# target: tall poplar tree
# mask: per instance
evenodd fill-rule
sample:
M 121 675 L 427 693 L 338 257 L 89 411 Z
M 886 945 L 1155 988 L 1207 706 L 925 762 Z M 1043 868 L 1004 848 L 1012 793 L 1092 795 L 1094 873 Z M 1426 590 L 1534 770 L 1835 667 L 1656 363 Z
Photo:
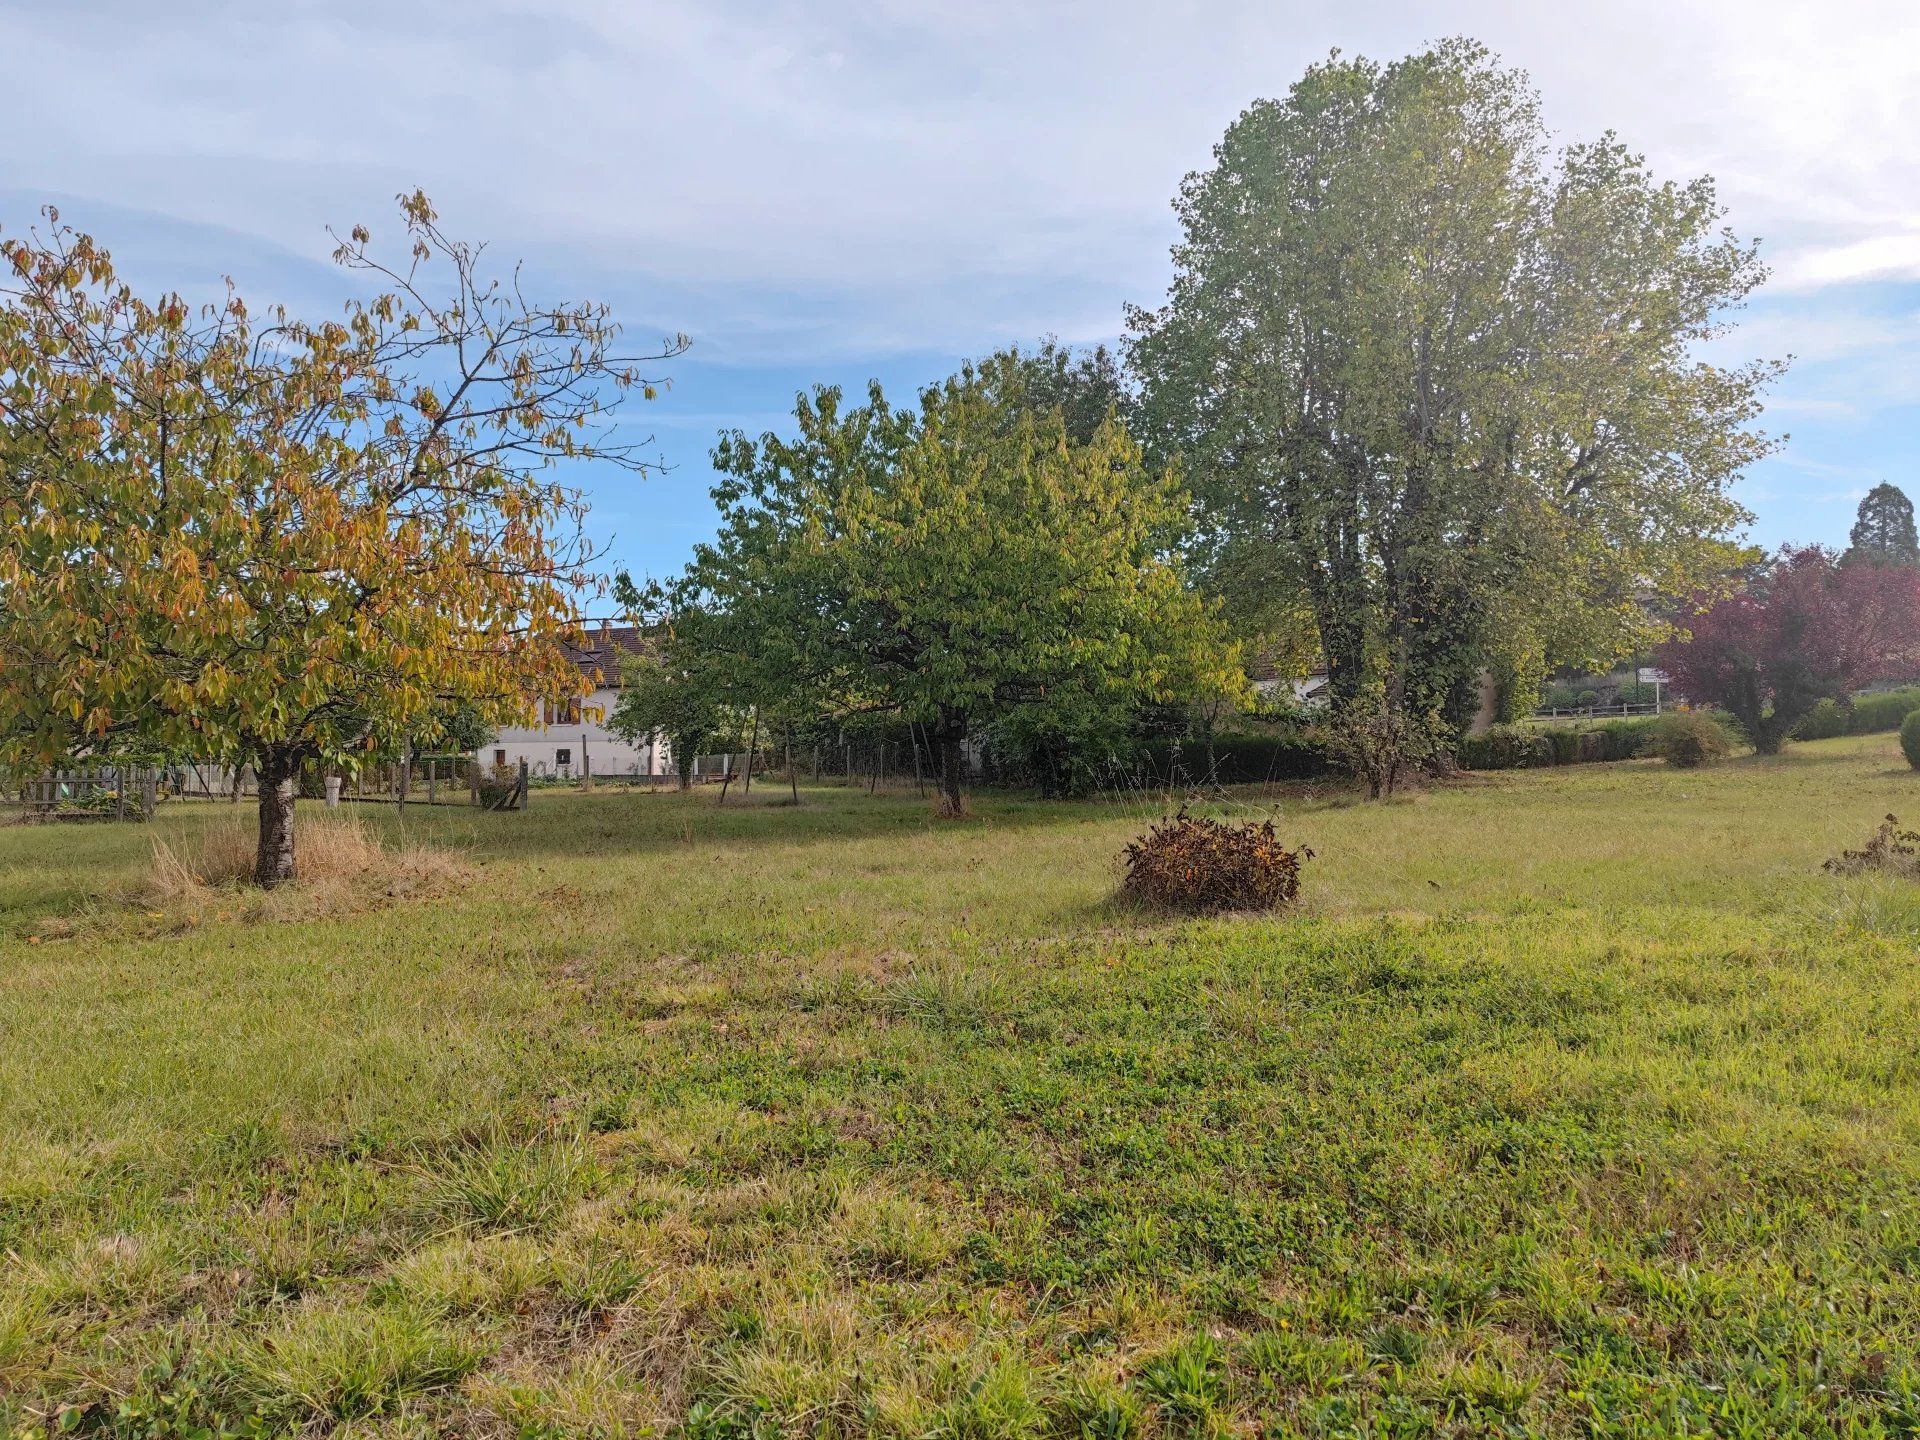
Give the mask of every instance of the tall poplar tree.
M 1542 671 L 1549 661 L 1613 658 L 1659 637 L 1662 602 L 1681 603 L 1726 561 L 1723 535 L 1744 516 L 1729 486 L 1772 442 L 1752 427 L 1772 363 L 1721 368 L 1696 353 L 1765 274 L 1753 247 L 1723 231 L 1711 181 L 1663 183 L 1611 135 L 1551 155 L 1532 89 L 1478 45 L 1457 39 L 1390 65 L 1336 56 L 1311 68 L 1282 101 L 1257 101 L 1228 130 L 1209 169 L 1188 177 L 1175 204 L 1183 229 L 1167 304 L 1133 312 L 1129 358 L 1143 388 L 1136 420 L 1152 454 L 1181 457 L 1201 507 L 1209 566 L 1250 612 L 1306 599 L 1338 703 L 1462 717 L 1483 666 Z

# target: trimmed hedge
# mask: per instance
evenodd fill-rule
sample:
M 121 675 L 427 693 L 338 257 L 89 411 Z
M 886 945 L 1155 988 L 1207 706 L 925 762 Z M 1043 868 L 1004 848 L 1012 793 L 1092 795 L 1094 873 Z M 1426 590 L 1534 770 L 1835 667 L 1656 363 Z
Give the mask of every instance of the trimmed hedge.
M 1648 716 L 1613 719 L 1590 727 L 1493 726 L 1483 734 L 1464 738 L 1457 750 L 1458 764 L 1469 770 L 1496 770 L 1618 761 L 1655 753 L 1653 745 L 1657 727 L 1664 717 Z M 1731 746 L 1744 746 L 1749 742 L 1737 723 L 1723 711 L 1691 712 L 1706 715 L 1726 733 Z
M 1903 754 L 1913 768 L 1920 769 L 1920 708 L 1905 716 L 1899 731 L 1899 739 Z
M 1259 783 L 1278 780 L 1317 779 L 1338 773 L 1339 767 L 1324 744 L 1307 734 L 1292 736 L 1217 735 L 1210 746 L 1203 740 L 1154 739 L 1142 746 L 1137 762 L 1140 777 L 1156 784 Z
M 1592 727 L 1493 726 L 1481 735 L 1466 737 L 1457 749 L 1458 762 L 1469 770 L 1492 770 L 1540 767 L 1631 759 L 1640 754 L 1655 717 L 1614 719 Z
M 1900 729 L 1907 716 L 1920 710 L 1920 685 L 1854 696 L 1850 709 L 1842 707 L 1832 700 L 1822 700 L 1794 730 L 1794 738 L 1808 740 L 1887 732 Z

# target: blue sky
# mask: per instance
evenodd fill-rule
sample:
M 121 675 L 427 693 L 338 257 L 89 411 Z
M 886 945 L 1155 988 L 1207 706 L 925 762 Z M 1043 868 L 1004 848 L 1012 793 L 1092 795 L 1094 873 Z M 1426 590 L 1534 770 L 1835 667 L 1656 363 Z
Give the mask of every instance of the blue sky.
M 526 262 L 537 293 L 609 300 L 635 340 L 685 330 L 694 348 L 665 369 L 672 386 L 628 417 L 671 468 L 645 480 L 592 474 L 593 526 L 617 563 L 666 574 L 711 527 L 707 454 L 719 427 L 778 427 L 797 389 L 821 380 L 858 388 L 875 375 L 902 399 L 967 356 L 1048 333 L 1079 344 L 1117 337 L 1126 302 L 1156 303 L 1167 281 L 1173 192 L 1246 102 L 1277 93 L 1330 48 L 1390 58 L 1448 32 L 1474 35 L 1532 74 L 1562 140 L 1615 129 L 1667 176 L 1716 175 L 1735 231 L 1761 238 L 1775 274 L 1726 353 L 1797 357 L 1766 422 L 1792 440 L 1742 485 L 1756 542 L 1843 541 L 1859 496 L 1882 477 L 1920 493 L 1920 13 L 1913 0 L 1562 0 L 1464 0 L 1444 6 L 1387 0 L 911 4 L 710 0 L 414 0 L 406 5 L 290 0 L 0 0 L 0 58 L 15 96 L 0 162 L 0 230 L 21 231 L 47 201 L 107 243 L 140 287 L 202 293 L 230 273 L 249 297 L 321 312 L 342 295 L 324 228 L 363 221 L 392 236 L 395 192 L 424 187 L 450 230 Z

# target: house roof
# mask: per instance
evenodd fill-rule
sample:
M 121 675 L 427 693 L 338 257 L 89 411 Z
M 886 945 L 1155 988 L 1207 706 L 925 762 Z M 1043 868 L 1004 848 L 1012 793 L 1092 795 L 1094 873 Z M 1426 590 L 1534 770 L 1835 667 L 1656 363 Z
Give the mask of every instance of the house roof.
M 618 689 L 622 683 L 621 662 L 624 655 L 644 653 L 650 642 L 641 627 L 600 622 L 588 624 L 580 633 L 579 643 L 562 643 L 567 656 L 584 675 L 598 686 Z

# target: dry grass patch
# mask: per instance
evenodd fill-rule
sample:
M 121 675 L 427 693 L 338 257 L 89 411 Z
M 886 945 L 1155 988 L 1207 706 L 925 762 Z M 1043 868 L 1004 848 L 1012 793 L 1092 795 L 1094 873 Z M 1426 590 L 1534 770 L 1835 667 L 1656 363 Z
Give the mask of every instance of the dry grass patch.
M 1920 832 L 1902 826 L 1897 816 L 1889 813 L 1860 850 L 1844 850 L 1841 855 L 1826 861 L 1823 868 L 1841 876 L 1880 872 L 1913 878 L 1920 877 Z
M 128 898 L 134 904 L 163 915 L 196 917 L 212 910 L 238 911 L 242 918 L 265 920 L 301 919 L 370 909 L 399 900 L 434 897 L 459 890 L 472 878 L 472 869 L 461 856 L 423 844 L 384 845 L 357 816 L 324 815 L 301 819 L 296 830 L 296 880 L 269 892 L 251 888 L 258 836 L 252 823 L 237 816 L 233 822 L 211 825 L 191 839 L 153 837 L 150 867 Z

